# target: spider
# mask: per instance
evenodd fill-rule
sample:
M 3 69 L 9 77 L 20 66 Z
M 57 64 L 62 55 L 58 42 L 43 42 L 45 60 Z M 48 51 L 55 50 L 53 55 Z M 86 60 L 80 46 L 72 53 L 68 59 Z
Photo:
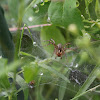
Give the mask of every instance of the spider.
M 34 85 L 35 83 L 35 81 L 33 80 L 30 82 L 29 83 L 30 85 Z
M 29 82 L 29 87 L 32 88 L 34 87 L 35 81 L 33 80 Z
M 54 40 L 52 39 L 48 40 L 44 40 L 46 41 L 50 41 L 48 42 L 50 43 L 45 46 L 52 44 L 53 46 L 54 44 L 54 50 L 53 55 L 55 52 L 56 56 L 55 58 L 60 57 L 61 57 L 62 60 L 62 56 L 66 53 L 64 52 L 68 49 L 73 50 L 70 48 L 68 48 L 64 47 L 71 44 L 69 43 L 68 43 L 64 45 L 63 46 L 60 42 L 58 45 L 56 45 Z

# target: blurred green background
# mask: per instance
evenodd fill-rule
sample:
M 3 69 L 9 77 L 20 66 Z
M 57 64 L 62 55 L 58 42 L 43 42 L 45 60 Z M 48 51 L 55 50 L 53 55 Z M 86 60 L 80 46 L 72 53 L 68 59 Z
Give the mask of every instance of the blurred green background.
M 0 91 L 0 100 L 100 100 L 100 1 L 98 0 L 7 0 L 0 0 L 0 6 L 4 9 L 4 14 L 7 24 L 0 23 L 0 27 L 1 31 L 3 26 L 4 30 L 0 32 Z M 49 40 L 54 39 L 56 45 L 60 43 L 64 45 L 68 43 L 72 43 L 65 48 L 70 48 L 74 50 L 67 49 L 61 59 L 59 56 L 55 60 L 56 54 L 53 54 L 54 50 L 54 45 L 50 44 L 51 45 L 45 46 L 50 43 L 45 40 Z M 0 19 L 0 22 L 4 22 L 4 19 Z M 10 31 L 10 34 L 7 28 L 7 25 Z M 32 25 L 34 28 L 28 28 Z M 34 25 L 38 25 L 36 29 Z M 24 27 L 21 30 L 20 27 Z M 26 27 L 28 29 L 23 29 Z M 1 9 L 1 13 L 3 14 Z

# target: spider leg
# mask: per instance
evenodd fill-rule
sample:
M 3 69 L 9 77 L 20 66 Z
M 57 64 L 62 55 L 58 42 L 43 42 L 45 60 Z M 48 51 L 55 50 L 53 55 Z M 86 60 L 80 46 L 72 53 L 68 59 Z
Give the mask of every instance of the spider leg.
M 54 45 L 57 50 L 58 48 L 58 46 L 56 45 L 54 40 L 53 39 L 49 39 L 51 40 L 53 45 Z
M 75 51 L 77 48 L 72 49 L 74 48 L 66 48 L 64 49 L 65 51 L 68 50 Z
M 68 43 L 64 45 L 62 46 L 64 47 L 71 44 L 72 43 Z
M 43 46 L 47 46 L 51 44 L 55 46 L 57 49 L 57 45 L 56 45 L 54 40 L 52 39 L 48 40 L 44 40 L 43 42 L 49 41 L 49 44 Z
M 44 45 L 42 46 L 47 46 L 51 44 L 50 42 L 49 44 Z
M 53 41 L 54 45 L 55 43 L 56 42 L 52 39 L 49 40 Z
M 55 44 L 51 41 L 49 40 L 43 40 L 43 42 L 49 41 L 48 42 L 50 43 L 45 45 L 43 46 L 47 46 L 51 44 Z

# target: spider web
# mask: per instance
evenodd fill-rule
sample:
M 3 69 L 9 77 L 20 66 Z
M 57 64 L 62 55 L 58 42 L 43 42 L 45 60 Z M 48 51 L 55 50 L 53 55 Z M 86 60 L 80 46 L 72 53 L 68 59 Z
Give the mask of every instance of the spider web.
M 40 60 L 49 59 L 50 57 L 52 60 L 46 64 L 53 69 L 54 69 L 65 76 L 70 80 L 70 83 L 67 83 L 67 85 L 61 83 L 66 83 L 65 80 L 61 79 L 60 77 L 56 75 L 57 74 L 49 71 L 49 70 L 41 68 L 41 69 L 37 78 L 41 78 L 39 85 L 43 90 L 43 94 L 45 97 L 45 93 L 49 91 L 51 91 L 51 93 L 48 100 L 53 100 L 58 97 L 59 92 L 58 92 L 60 88 L 64 88 L 65 90 L 65 95 L 69 95 L 68 94 L 68 92 L 70 92 L 74 94 L 78 93 L 77 92 L 83 84 L 87 78 L 88 77 L 88 73 L 90 73 L 94 67 L 95 66 L 86 62 L 84 62 L 84 64 L 79 65 L 80 59 L 79 53 L 77 53 L 73 51 L 70 52 L 66 50 L 67 58 L 67 60 L 65 56 L 61 59 L 57 57 L 57 59 L 55 59 L 55 55 L 53 55 L 53 57 L 50 56 L 48 50 L 47 52 L 41 44 L 42 41 L 40 41 L 40 31 L 42 27 L 38 28 L 32 29 L 30 29 L 31 35 L 32 33 L 32 37 L 34 41 L 35 42 L 32 42 L 31 37 L 28 31 L 29 30 L 24 30 L 24 35 L 22 40 L 21 51 L 28 53 L 34 56 Z M 33 24 L 33 21 L 38 21 L 39 19 L 44 17 L 44 15 L 40 15 L 38 18 L 38 16 L 34 17 L 33 16 L 32 14 L 26 14 L 24 19 L 24 23 L 27 23 L 28 26 L 37 24 L 34 22 Z M 29 88 L 35 90 L 33 89 L 37 87 L 37 85 L 33 85 L 31 88 L 29 85 Z M 66 98 L 67 97 L 68 98 L 67 100 L 71 99 L 71 97 L 69 97 L 69 98 L 66 96 L 64 96 L 64 99 L 62 100 L 66 100 Z M 50 21 L 50 18 L 47 18 L 47 21 Z M 86 97 L 87 99 L 88 100 L 88 97 Z M 38 10 L 37 7 L 36 9 Z M 43 22 L 39 23 L 40 24 Z
M 49 53 L 49 52 L 44 49 L 44 46 L 40 45 L 42 44 L 40 43 L 44 41 L 40 41 L 40 32 L 35 29 L 31 30 L 30 28 L 31 35 L 32 33 L 32 37 L 34 41 L 32 44 L 30 33 L 29 35 L 29 33 L 27 29 L 24 33 L 24 36 L 22 42 L 22 46 L 21 50 L 30 54 L 34 55 L 35 57 L 44 60 L 42 59 L 47 59 L 52 58 L 50 59 L 55 59 L 53 62 L 53 60 L 48 63 L 47 65 L 52 68 L 56 70 L 67 77 L 70 81 L 70 83 L 67 83 L 67 85 L 61 83 L 65 83 L 65 81 L 59 77 L 54 73 L 50 72 L 50 71 L 45 69 L 41 69 L 41 70 L 38 77 L 37 75 L 37 78 L 41 77 L 41 82 L 40 80 L 39 86 L 43 88 L 43 94 L 45 97 L 45 92 L 52 91 L 49 98 L 51 99 L 49 100 L 54 100 L 59 93 L 59 89 L 61 88 L 65 89 L 65 94 L 69 94 L 68 93 L 67 91 L 72 92 L 74 94 L 78 93 L 77 92 L 83 84 L 87 78 L 88 76 L 88 72 L 89 74 L 94 67 L 93 65 L 89 64 L 86 62 L 83 63 L 85 64 L 79 65 L 80 59 L 79 53 L 78 53 L 74 51 L 69 52 L 71 51 L 66 50 L 67 57 L 66 59 L 65 55 L 64 55 L 61 60 L 58 56 L 56 60 L 54 55 L 51 57 Z M 33 90 L 33 92 L 35 87 L 36 89 L 37 85 L 31 85 L 33 86 L 29 86 L 29 87 L 32 93 L 32 89 Z M 65 95 L 63 100 L 66 100 L 66 96 Z M 55 95 L 53 93 L 55 92 L 58 91 Z M 73 97 L 69 97 L 68 100 L 69 100 Z M 45 42 L 45 44 L 48 44 L 48 42 Z M 89 98 L 90 97 L 86 97 L 87 99 L 88 100 Z M 66 72 L 62 72 L 63 69 L 63 71 L 65 70 Z M 31 41 L 29 45 L 29 41 L 30 40 Z M 40 30 L 42 28 L 41 26 Z M 74 48 L 76 47 L 71 47 Z M 29 40 L 27 39 L 29 38 Z M 24 45 L 26 46 L 23 46 Z
M 36 57 L 39 57 L 37 58 L 44 60 L 42 59 L 47 59 L 52 58 L 50 59 L 55 59 L 53 62 L 53 60 L 48 63 L 47 65 L 52 68 L 58 71 L 63 74 L 69 79 L 71 83 L 67 83 L 67 86 L 60 83 L 64 83 L 65 81 L 59 77 L 54 73 L 50 72 L 50 71 L 45 69 L 41 69 L 39 73 L 39 77 L 38 75 L 37 78 L 41 77 L 41 80 L 39 84 L 40 87 L 44 87 L 43 90 L 48 92 L 49 91 L 51 91 L 51 87 L 52 88 L 52 92 L 59 91 L 59 88 L 64 88 L 65 90 L 65 94 L 67 94 L 66 90 L 67 91 L 69 91 L 75 94 L 83 84 L 87 78 L 88 76 L 88 74 L 84 71 L 87 70 L 87 71 L 88 72 L 92 70 L 93 66 L 94 65 L 89 65 L 86 63 L 84 63 L 84 64 L 80 66 L 79 63 L 80 59 L 79 57 L 79 53 L 77 53 L 74 51 L 68 52 L 70 51 L 66 51 L 67 57 L 67 59 L 64 55 L 62 59 L 61 60 L 58 56 L 56 60 L 55 58 L 55 55 L 52 56 L 54 57 L 48 56 L 48 52 L 45 50 L 41 44 L 40 37 L 40 33 L 38 32 L 36 32 L 32 30 L 31 33 L 35 33 L 33 34 L 32 35 L 34 42 L 35 43 L 31 43 L 32 47 L 31 52 L 26 50 L 26 48 L 29 48 L 29 39 L 28 42 L 26 38 L 25 40 L 22 40 L 22 45 L 28 43 L 28 46 L 27 46 L 23 48 L 22 47 L 22 51 L 28 52 Z M 30 90 L 31 90 L 37 87 L 37 85 L 32 85 L 34 86 L 29 86 Z M 30 37 L 29 34 L 26 33 L 28 32 L 27 30 L 24 34 L 28 36 L 29 37 Z M 51 94 L 54 98 L 53 99 L 57 98 L 51 93 Z M 65 70 L 66 72 L 62 72 L 63 69 L 63 71 Z M 46 92 L 43 92 L 43 96 L 45 93 Z M 48 91 L 47 90 L 45 89 L 48 88 L 48 90 Z M 22 38 L 24 39 L 24 37 Z M 88 70 L 86 69 L 90 69 Z M 55 95 L 57 95 L 56 93 Z M 64 98 L 66 98 L 65 96 Z M 52 100 L 52 98 L 50 99 Z

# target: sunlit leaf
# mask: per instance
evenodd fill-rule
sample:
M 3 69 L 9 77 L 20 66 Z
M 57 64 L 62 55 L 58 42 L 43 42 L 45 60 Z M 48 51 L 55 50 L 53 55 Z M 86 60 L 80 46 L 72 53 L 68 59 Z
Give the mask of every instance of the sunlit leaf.
M 79 29 L 82 29 L 83 27 L 83 25 L 80 12 L 79 11 L 76 7 L 76 0 L 72 1 L 74 0 L 65 0 L 61 2 L 59 1 L 52 1 L 49 7 L 48 12 L 48 16 L 49 16 L 51 21 L 53 24 L 67 27 L 69 24 L 76 24 Z

